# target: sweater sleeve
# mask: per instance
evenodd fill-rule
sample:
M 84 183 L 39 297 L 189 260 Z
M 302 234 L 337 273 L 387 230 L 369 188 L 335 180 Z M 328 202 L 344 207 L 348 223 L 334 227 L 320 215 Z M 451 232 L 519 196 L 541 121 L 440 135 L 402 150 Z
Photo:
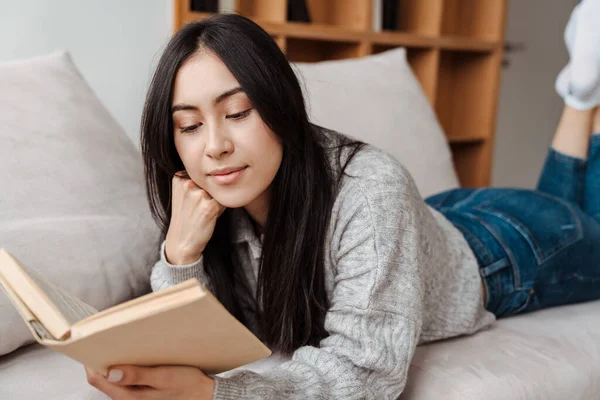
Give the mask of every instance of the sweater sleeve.
M 173 286 L 192 278 L 197 278 L 207 289 L 211 290 L 211 286 L 207 275 L 204 270 L 203 259 L 203 255 L 194 263 L 183 265 L 174 265 L 167 262 L 165 254 L 165 240 L 160 247 L 160 259 L 155 264 L 152 269 L 151 276 L 151 287 L 154 292 Z
M 336 210 L 337 216 L 330 251 L 326 257 L 331 257 L 334 268 L 333 291 L 325 321 L 325 327 L 330 336 L 321 341 L 319 347 L 306 346 L 295 350 L 291 360 L 260 374 L 249 371 L 236 371 L 226 377 L 215 377 L 216 383 L 214 399 L 396 399 L 405 387 L 408 369 L 420 336 L 422 321 L 422 285 L 419 271 L 420 263 L 425 262 L 424 247 L 420 245 L 420 227 L 414 190 L 406 189 L 400 181 L 391 184 L 381 182 L 360 187 L 356 183 L 344 196 L 343 204 Z

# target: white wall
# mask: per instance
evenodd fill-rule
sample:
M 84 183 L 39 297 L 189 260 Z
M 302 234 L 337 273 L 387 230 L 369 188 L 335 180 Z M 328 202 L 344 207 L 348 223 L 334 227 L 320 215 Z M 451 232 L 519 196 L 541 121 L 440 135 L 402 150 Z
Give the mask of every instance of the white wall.
M 153 69 L 162 48 L 172 33 L 172 0 L 0 0 L 0 62 L 48 53 L 58 49 L 65 49 L 70 51 L 77 66 L 110 112 L 118 120 L 135 143 L 139 143 L 138 135 L 141 112 L 146 89 Z
M 525 42 L 527 48 L 522 52 L 507 55 L 511 65 L 503 70 L 496 136 L 496 144 L 492 182 L 492 186 L 526 187 L 531 189 L 535 186 L 563 107 L 563 102 L 554 89 L 554 83 L 557 75 L 569 59 L 563 39 L 564 29 L 573 8 L 579 0 L 510 0 L 506 39 L 513 42 Z

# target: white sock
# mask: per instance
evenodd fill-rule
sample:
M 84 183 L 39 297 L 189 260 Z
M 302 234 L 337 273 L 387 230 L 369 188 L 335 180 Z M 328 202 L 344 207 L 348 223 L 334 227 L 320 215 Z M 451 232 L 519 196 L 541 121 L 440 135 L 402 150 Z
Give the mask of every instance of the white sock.
M 600 0 L 584 0 L 574 8 L 565 31 L 565 41 L 569 52 L 570 60 L 566 67 L 561 72 L 556 81 L 556 90 L 568 105 L 581 110 L 590 109 L 600 104 Z
M 564 33 L 564 38 L 569 56 L 570 58 L 573 51 L 575 40 L 575 34 L 580 6 L 582 5 L 576 5 L 571 14 Z
M 575 40 L 575 29 L 580 7 L 579 3 L 573 10 L 570 16 L 564 32 L 564 39 L 569 57 L 571 58 Z M 565 102 L 567 102 L 567 96 L 569 95 L 569 91 L 571 67 L 571 61 L 569 60 L 568 64 L 561 70 L 556 80 L 555 87 L 558 94 L 562 97 Z

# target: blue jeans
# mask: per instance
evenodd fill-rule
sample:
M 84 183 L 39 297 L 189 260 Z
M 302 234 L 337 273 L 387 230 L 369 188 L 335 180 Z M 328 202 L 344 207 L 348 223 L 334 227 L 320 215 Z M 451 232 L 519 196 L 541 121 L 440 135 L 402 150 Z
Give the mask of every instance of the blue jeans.
M 485 304 L 487 309 L 498 317 L 502 317 L 560 305 L 587 301 L 600 298 L 600 135 L 593 135 L 587 160 L 574 158 L 550 149 L 536 190 L 493 188 L 470 189 L 460 188 L 438 194 L 426 199 L 426 203 L 444 214 L 465 237 L 477 259 L 486 292 Z

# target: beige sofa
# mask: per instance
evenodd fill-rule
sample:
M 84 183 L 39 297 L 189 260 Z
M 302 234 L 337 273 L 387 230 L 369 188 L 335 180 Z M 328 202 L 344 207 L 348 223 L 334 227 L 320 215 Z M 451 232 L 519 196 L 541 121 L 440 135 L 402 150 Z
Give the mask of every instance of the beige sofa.
M 35 268 L 99 310 L 148 292 L 149 269 L 157 255 L 158 234 L 145 203 L 139 153 L 96 98 L 65 52 L 0 65 L 0 181 L 4 187 L 0 201 L 0 245 L 10 250 L 29 266 Z M 561 307 L 497 321 L 491 328 L 468 337 L 462 337 L 419 347 L 410 367 L 408 384 L 401 400 L 534 400 L 600 399 L 600 301 Z M 400 49 L 361 59 L 296 66 L 305 86 L 311 118 L 319 124 L 345 132 L 380 147 L 401 160 L 413 174 L 423 196 L 457 186 L 448 146 L 434 115 L 407 64 L 404 51 Z M 82 365 L 36 344 L 6 298 L 0 293 L 0 400 L 98 400 L 107 398 L 87 383 Z M 282 360 L 276 355 L 245 367 L 258 371 L 276 366 Z

